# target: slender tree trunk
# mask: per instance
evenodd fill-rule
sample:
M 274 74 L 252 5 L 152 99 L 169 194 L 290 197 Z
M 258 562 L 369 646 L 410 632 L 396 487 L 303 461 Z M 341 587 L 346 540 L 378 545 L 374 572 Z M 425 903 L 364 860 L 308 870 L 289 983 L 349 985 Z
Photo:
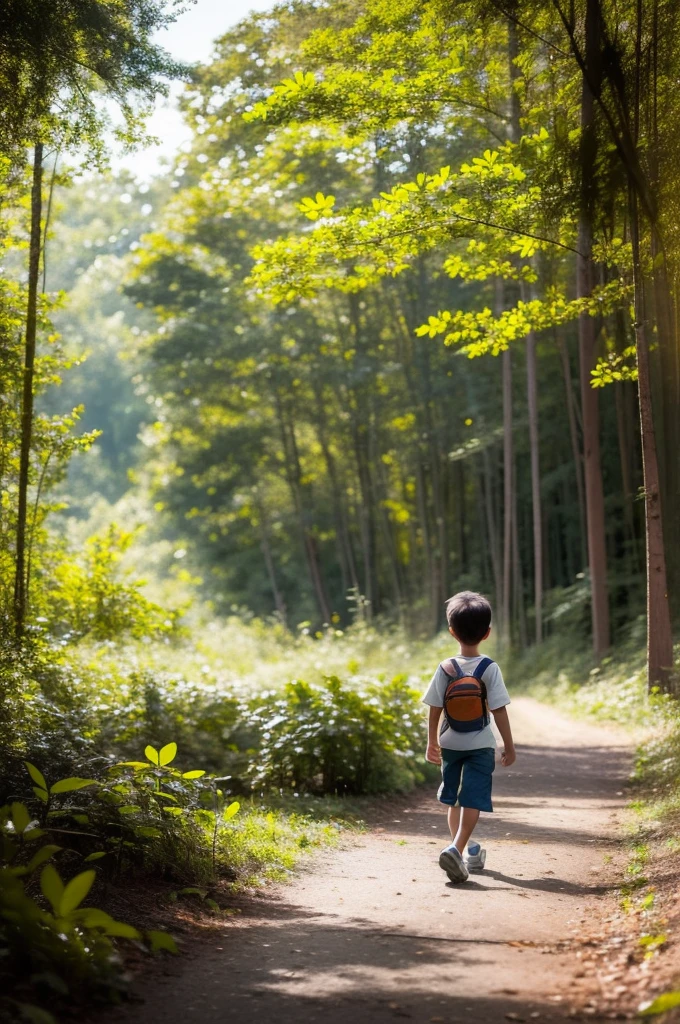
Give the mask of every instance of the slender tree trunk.
M 610 638 L 604 498 L 601 465 L 599 405 L 598 392 L 591 385 L 591 372 L 596 362 L 597 333 L 595 320 L 586 312 L 579 317 L 579 347 L 588 551 L 591 590 L 592 636 L 594 652 L 599 657 L 609 648 Z M 596 202 L 597 142 L 592 83 L 598 88 L 601 81 L 600 30 L 600 13 L 598 0 L 586 0 L 586 63 L 589 74 L 583 77 L 581 104 L 581 207 L 579 219 L 577 268 L 577 288 L 579 297 L 589 297 L 593 288 L 593 264 L 592 260 L 593 220 Z
M 330 447 L 328 422 L 321 385 L 315 385 L 315 394 L 317 410 L 317 432 L 321 446 L 331 487 L 333 502 L 333 512 L 335 521 L 340 561 L 343 577 L 348 576 L 352 590 L 359 592 L 359 585 L 355 559 L 347 521 L 346 504 L 346 489 L 341 479 Z
M 43 143 L 36 143 L 34 147 L 31 204 L 31 218 L 27 307 L 21 424 L 20 467 L 19 473 L 14 602 L 15 632 L 18 639 L 23 636 L 29 598 L 26 574 L 26 541 L 30 455 L 32 440 L 34 395 L 34 370 L 37 328 L 37 303 L 41 248 Z
M 534 571 L 534 637 L 537 644 L 541 643 L 543 636 L 543 553 L 539 434 L 537 380 L 536 342 L 533 330 L 526 338 L 527 389 L 530 449 L 533 533 Z
M 277 578 L 268 532 L 267 525 L 263 518 L 263 512 L 260 508 L 261 532 L 261 547 L 277 613 L 283 625 L 286 626 L 286 619 L 287 615 L 285 602 L 279 588 Z
M 495 605 L 497 609 L 502 607 L 502 574 L 497 523 L 494 508 L 491 462 L 488 449 L 484 448 L 482 455 L 484 472 L 483 479 L 483 490 L 489 549 L 493 575 L 495 598 Z
M 503 529 L 503 581 L 502 626 L 504 644 L 509 643 L 511 634 L 512 535 L 514 500 L 512 394 L 512 366 L 510 350 L 506 350 L 502 356 L 503 429 L 504 433 L 503 444 L 503 475 L 504 487 L 503 508 L 504 512 Z
M 671 673 L 673 662 L 672 636 L 668 596 L 659 472 L 652 402 L 648 343 L 646 334 L 644 297 L 639 240 L 639 225 L 636 194 L 631 192 L 631 237 L 633 252 L 636 350 L 646 519 L 648 683 L 650 687 L 659 686 L 666 691 L 673 689 Z
M 568 348 L 564 336 L 560 333 L 559 343 L 565 387 L 570 440 L 572 452 L 572 458 L 576 480 L 580 529 L 580 542 L 582 563 L 581 568 L 586 564 L 587 558 L 585 498 L 584 494 L 583 471 L 583 460 L 579 441 L 577 419 Z
M 320 568 L 316 541 L 308 525 L 308 514 L 302 494 L 301 484 L 302 472 L 294 425 L 289 421 L 278 390 L 275 395 L 276 408 L 282 444 L 286 477 L 297 517 L 303 549 L 308 570 L 310 581 L 320 614 L 324 623 L 330 622 L 331 613 Z

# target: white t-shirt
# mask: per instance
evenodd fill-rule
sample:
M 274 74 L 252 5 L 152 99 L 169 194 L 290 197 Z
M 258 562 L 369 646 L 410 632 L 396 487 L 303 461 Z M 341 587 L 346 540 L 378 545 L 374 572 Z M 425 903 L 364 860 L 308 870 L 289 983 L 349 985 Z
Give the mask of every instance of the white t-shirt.
M 496 741 L 491 725 L 475 732 L 458 732 L 451 729 L 443 717 L 439 741 L 441 747 L 458 750 L 470 750 L 496 746 Z M 497 710 L 509 704 L 510 700 L 499 666 L 493 661 L 483 673 L 482 678 L 486 686 L 489 711 Z M 445 692 L 450 678 L 439 665 L 421 702 L 433 707 L 443 707 Z M 480 655 L 469 659 L 457 655 L 455 659 L 463 674 L 470 675 L 484 656 Z

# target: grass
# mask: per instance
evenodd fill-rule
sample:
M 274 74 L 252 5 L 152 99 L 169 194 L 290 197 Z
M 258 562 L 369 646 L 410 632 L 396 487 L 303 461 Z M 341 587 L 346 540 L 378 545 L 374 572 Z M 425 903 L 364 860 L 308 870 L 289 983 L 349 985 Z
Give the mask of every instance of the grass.
M 293 813 L 252 804 L 218 832 L 218 863 L 234 878 L 233 885 L 236 889 L 257 886 L 268 880 L 285 880 L 304 856 L 322 847 L 336 844 L 345 830 L 351 827 L 349 822 L 338 821 L 330 808 L 326 809 L 327 818 L 315 817 L 302 813 Z M 317 814 L 324 813 L 317 807 Z

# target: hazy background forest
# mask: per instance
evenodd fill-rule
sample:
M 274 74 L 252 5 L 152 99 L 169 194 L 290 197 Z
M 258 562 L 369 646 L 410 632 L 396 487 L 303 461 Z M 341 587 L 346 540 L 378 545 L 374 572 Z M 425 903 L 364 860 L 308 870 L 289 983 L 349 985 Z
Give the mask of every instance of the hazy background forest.
M 110 994 L 115 988 L 114 945 L 144 930 L 106 916 L 76 916 L 89 886 L 155 872 L 186 885 L 284 871 L 306 846 L 333 840 L 334 797 L 406 789 L 425 777 L 419 691 L 449 647 L 443 604 L 458 589 L 483 591 L 494 607 L 493 653 L 505 660 L 508 682 L 624 720 L 664 720 L 664 739 L 646 760 L 676 804 L 680 775 L 673 637 L 680 613 L 677 87 L 678 17 L 674 3 L 582 4 L 296 1 L 238 19 L 213 5 L 211 59 L 183 67 L 159 47 L 181 5 L 132 0 L 51 4 L 10 4 L 0 23 L 1 278 L 0 775 L 6 889 L 0 899 L 0 950 L 22 978 L 50 964 L 59 977 Z M 145 147 L 144 119 L 172 81 L 186 138 L 160 165 Z M 20 983 L 5 1004 L 17 1018 L 44 1003 L 45 983 Z M 32 831 L 50 842 L 29 862 L 25 845 Z M 68 854 L 57 857 L 56 826 L 72 832 Z M 72 875 L 84 894 L 63 904 L 63 882 Z M 150 930 L 146 942 L 171 949 L 170 937 Z

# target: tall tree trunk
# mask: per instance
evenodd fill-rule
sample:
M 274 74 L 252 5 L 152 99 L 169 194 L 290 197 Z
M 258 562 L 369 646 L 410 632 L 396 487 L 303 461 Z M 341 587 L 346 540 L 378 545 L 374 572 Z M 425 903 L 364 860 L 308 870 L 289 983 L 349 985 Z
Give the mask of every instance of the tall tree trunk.
M 333 454 L 330 447 L 328 419 L 325 404 L 322 384 L 315 381 L 314 388 L 317 409 L 316 422 L 317 433 L 321 446 L 331 487 L 333 502 L 333 510 L 343 579 L 347 575 L 352 589 L 358 593 L 359 583 L 353 548 L 348 526 L 346 504 L 346 488 L 340 477 Z
M 538 411 L 536 344 L 534 331 L 527 336 L 526 344 L 527 395 L 528 403 L 532 502 L 534 569 L 534 637 L 537 644 L 541 643 L 543 636 L 543 555 L 542 516 Z
M 285 410 L 278 389 L 275 393 L 275 401 L 284 457 L 285 473 L 298 522 L 303 549 L 313 593 L 323 622 L 330 623 L 331 613 L 320 567 L 316 541 L 309 527 L 308 513 L 302 493 L 302 471 L 293 421 L 289 421 L 290 413 Z
M 34 147 L 31 204 L 31 218 L 27 307 L 21 424 L 20 467 L 19 472 L 14 601 L 15 632 L 18 639 L 23 636 L 29 598 L 26 574 L 26 542 L 30 456 L 32 440 L 34 397 L 34 370 L 37 328 L 37 303 L 41 248 L 43 143 L 36 143 Z
M 508 348 L 502 355 L 503 454 L 503 510 L 504 514 L 503 537 L 503 583 L 502 634 L 504 644 L 509 644 L 511 637 L 512 556 L 513 516 L 515 505 L 514 480 L 513 426 L 512 403 L 512 370 L 511 353 Z
M 484 472 L 483 477 L 483 489 L 488 542 L 494 582 L 495 604 L 497 609 L 502 608 L 502 576 L 497 523 L 494 509 L 492 473 L 488 448 L 484 447 L 482 454 Z
M 258 504 L 260 522 L 261 548 L 277 613 L 283 625 L 286 626 L 287 614 L 286 605 L 279 587 L 270 542 L 268 525 L 263 504 Z
M 585 565 L 587 560 L 586 525 L 586 515 L 583 476 L 583 459 L 579 441 L 575 399 L 572 382 L 571 368 L 568 348 L 563 335 L 560 331 L 559 344 L 565 387 L 570 440 L 572 452 L 572 460 L 575 472 L 579 514 L 581 554 L 582 561 L 581 570 Z
M 591 386 L 591 372 L 596 362 L 597 333 L 595 320 L 587 313 L 582 313 L 578 321 L 585 488 L 589 569 L 590 573 L 593 648 L 596 655 L 601 656 L 610 647 L 610 638 L 604 498 L 601 464 L 599 405 L 598 391 Z M 583 76 L 581 103 L 581 148 L 580 157 L 581 189 L 581 206 L 579 218 L 577 270 L 577 289 L 579 297 L 589 297 L 593 288 L 593 265 L 592 256 L 594 211 L 596 206 L 597 138 L 592 87 L 599 89 L 602 78 L 600 46 L 600 12 L 598 0 L 586 0 L 586 65 L 588 74 Z
M 640 252 L 637 200 L 635 193 L 631 191 L 631 236 L 633 255 L 635 329 L 645 506 L 647 573 L 647 659 L 649 687 L 658 686 L 667 691 L 672 689 L 673 648 L 667 582 L 659 472 L 654 421 L 653 415 L 648 343 L 646 334 L 644 294 Z

